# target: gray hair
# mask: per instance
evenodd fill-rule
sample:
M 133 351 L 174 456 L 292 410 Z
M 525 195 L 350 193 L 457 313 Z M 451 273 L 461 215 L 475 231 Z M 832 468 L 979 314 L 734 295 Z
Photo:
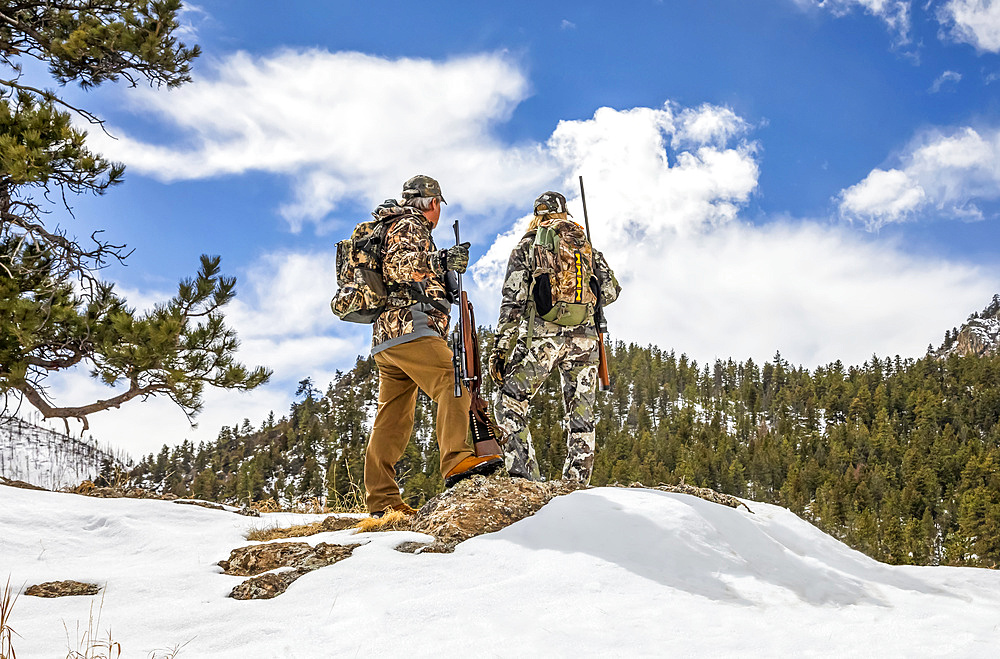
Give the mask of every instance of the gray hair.
M 416 196 L 401 200 L 401 205 L 415 208 L 422 211 L 430 210 L 433 199 L 434 201 L 438 197 L 430 197 Z

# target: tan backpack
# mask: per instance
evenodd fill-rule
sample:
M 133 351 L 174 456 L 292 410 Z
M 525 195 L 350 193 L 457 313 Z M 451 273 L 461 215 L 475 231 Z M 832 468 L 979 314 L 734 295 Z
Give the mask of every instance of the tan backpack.
M 567 218 L 541 220 L 536 230 L 529 261 L 532 276 L 529 297 L 531 307 L 531 326 L 535 315 L 561 326 L 576 326 L 592 320 L 598 299 L 594 289 L 593 250 L 583 227 Z

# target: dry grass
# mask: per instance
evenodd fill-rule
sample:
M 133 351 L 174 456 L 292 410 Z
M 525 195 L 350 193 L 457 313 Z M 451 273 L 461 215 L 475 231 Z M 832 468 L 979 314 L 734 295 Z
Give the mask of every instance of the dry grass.
M 10 584 L 10 575 L 0 596 L 0 659 L 16 659 L 16 654 L 13 648 L 12 640 L 13 636 L 20 636 L 10 626 L 10 621 L 13 607 L 17 600 L 18 595 L 12 591 Z
M 253 541 L 265 541 L 283 538 L 288 538 L 309 536 L 322 532 L 322 522 L 316 522 L 314 523 L 299 525 L 295 525 L 288 527 L 279 527 L 277 523 L 261 528 L 251 528 L 246 535 L 247 539 Z
M 347 493 L 343 495 L 336 494 L 327 502 L 332 512 L 345 513 L 367 513 L 367 508 L 365 492 L 360 481 L 355 480 L 350 470 L 350 465 L 345 465 L 349 485 Z
M 93 603 L 91 605 L 87 629 L 82 632 L 78 621 L 75 635 L 77 639 L 75 650 L 72 646 L 69 631 L 64 622 L 64 628 L 66 632 L 68 649 L 66 659 L 119 659 L 122 655 L 122 649 L 120 643 L 114 641 L 109 626 L 106 639 L 99 638 L 100 631 L 101 613 L 103 609 L 104 598 L 102 594 L 101 602 L 98 607 L 96 621 L 94 616 Z
M 276 523 L 260 528 L 251 528 L 246 535 L 247 540 L 260 541 L 308 536 L 323 532 L 337 531 L 353 527 L 358 520 L 332 516 L 317 522 L 286 527 L 281 527 Z
M 390 510 L 381 517 L 369 517 L 361 519 L 356 526 L 358 533 L 382 531 L 401 531 L 410 530 L 410 516 L 398 511 Z

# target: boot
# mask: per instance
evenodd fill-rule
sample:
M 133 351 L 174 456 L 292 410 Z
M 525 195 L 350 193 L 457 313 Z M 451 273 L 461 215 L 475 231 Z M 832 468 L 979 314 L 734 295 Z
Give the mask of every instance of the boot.
M 474 475 L 487 475 L 491 474 L 504 465 L 503 458 L 499 455 L 487 455 L 485 456 L 471 456 L 463 460 L 445 476 L 445 486 L 449 488 L 464 479 Z

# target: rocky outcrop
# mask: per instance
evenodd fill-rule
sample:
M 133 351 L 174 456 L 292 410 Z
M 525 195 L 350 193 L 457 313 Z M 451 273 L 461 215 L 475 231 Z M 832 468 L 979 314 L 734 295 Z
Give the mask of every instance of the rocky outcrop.
M 533 514 L 553 498 L 582 488 L 579 483 L 564 481 L 534 482 L 501 474 L 489 477 L 475 476 L 465 480 L 427 502 L 414 517 L 410 525 L 411 530 L 432 535 L 436 540 L 423 551 L 450 552 L 459 543 L 474 536 L 497 531 Z
M 662 484 L 658 486 L 647 486 L 637 481 L 627 486 L 630 488 L 635 488 L 650 489 L 674 493 L 686 494 L 707 500 L 722 505 L 734 508 L 744 507 L 749 513 L 754 513 L 743 501 L 731 495 L 720 493 L 710 488 L 702 488 L 685 484 L 682 477 L 681 483 L 677 485 L 670 485 Z
M 70 596 L 81 596 L 96 595 L 101 589 L 98 585 L 70 580 L 64 581 L 48 582 L 28 587 L 25 592 L 25 595 L 47 598 L 52 598 Z
M 937 350 L 929 351 L 932 356 L 940 358 L 945 358 L 951 355 L 965 356 L 974 355 L 979 357 L 1000 354 L 1000 295 L 995 295 L 991 303 L 982 312 L 974 313 L 960 329 L 947 333 L 945 341 Z
M 255 545 L 234 549 L 229 558 L 218 563 L 226 574 L 240 576 L 255 576 L 233 589 L 230 596 L 236 599 L 268 599 L 284 592 L 292 582 L 310 571 L 336 563 L 349 557 L 358 545 L 334 545 L 323 542 L 313 546 L 303 542 L 286 542 Z

